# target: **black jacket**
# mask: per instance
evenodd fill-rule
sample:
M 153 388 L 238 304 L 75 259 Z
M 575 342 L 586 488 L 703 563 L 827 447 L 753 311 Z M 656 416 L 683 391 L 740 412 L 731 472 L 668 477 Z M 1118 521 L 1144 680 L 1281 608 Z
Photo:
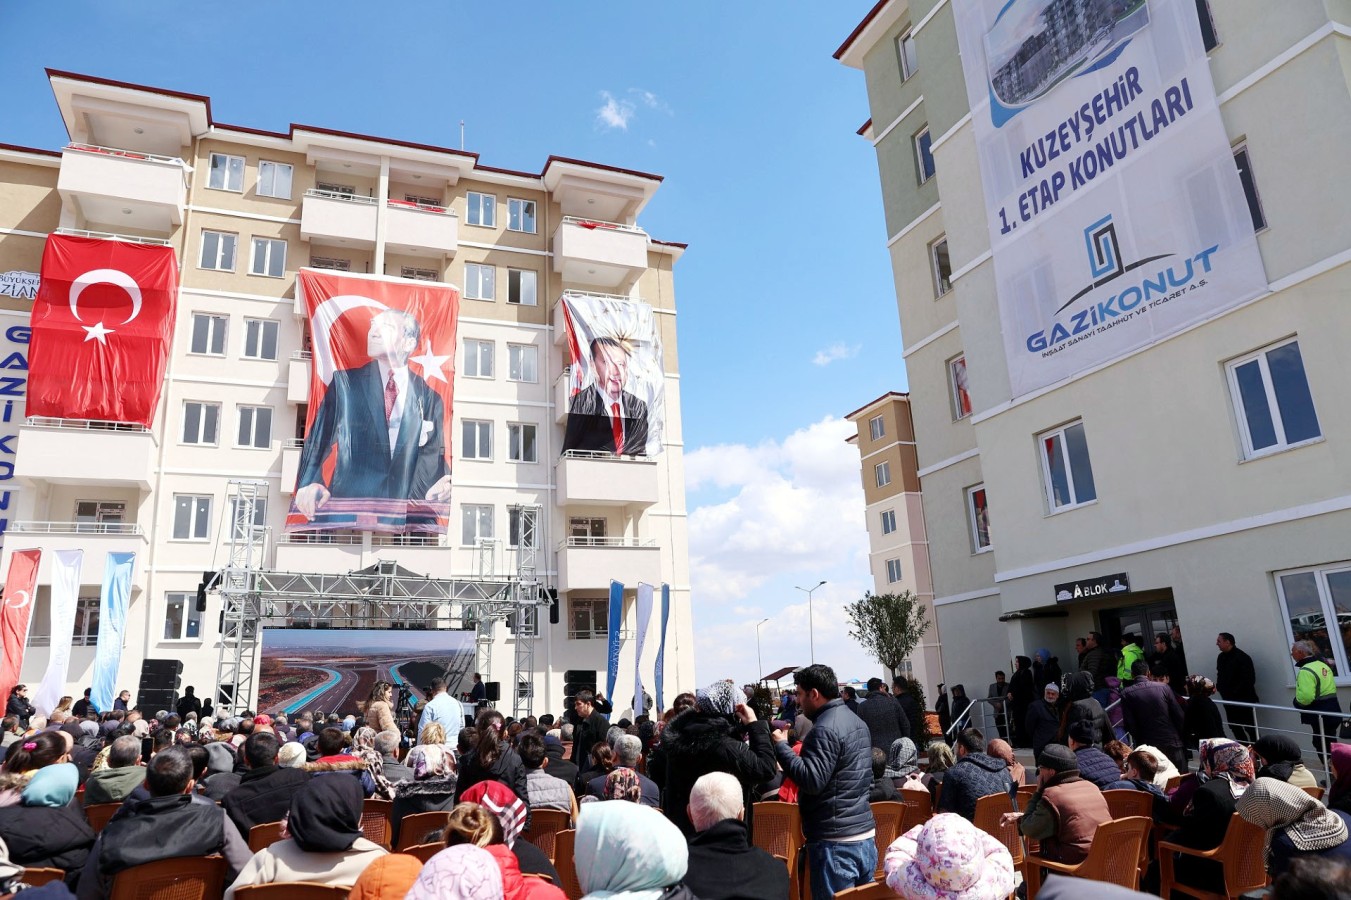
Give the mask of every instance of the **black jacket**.
M 1213 738 L 1224 738 L 1226 735 L 1218 705 L 1208 696 L 1196 692 L 1187 702 L 1184 712 L 1184 735 L 1187 746 L 1196 746 L 1201 739 Z
M 563 758 L 561 746 L 557 751 L 546 750 L 546 756 L 548 760 L 547 773 L 565 781 L 571 785 L 575 783 L 579 774 L 579 770 L 576 764 Z
M 37 712 L 31 703 L 16 694 L 11 694 L 6 704 L 6 715 L 18 717 L 20 725 L 24 728 L 29 727 L 29 718 Z
M 919 749 L 926 746 L 926 725 L 923 711 L 913 694 L 907 692 L 892 696 L 900 706 L 910 725 L 909 736 Z
M 750 845 L 748 832 L 741 822 L 729 819 L 717 823 L 689 839 L 689 862 L 685 885 L 701 900 L 767 900 L 771 898 L 787 898 L 789 889 L 788 868 L 764 850 Z
M 1130 733 L 1136 745 L 1148 744 L 1164 750 L 1183 747 L 1184 717 L 1175 695 L 1169 687 L 1157 682 L 1142 681 L 1132 685 L 1122 692 L 1121 705 L 1124 726 Z
M 241 778 L 239 785 L 224 795 L 221 805 L 244 839 L 248 839 L 250 829 L 256 825 L 281 821 L 289 811 L 292 798 L 312 777 L 301 769 L 269 766 L 246 772 Z
M 1059 726 L 1059 718 L 1055 708 L 1039 697 L 1028 709 L 1025 722 L 1025 729 L 1031 741 L 1034 754 L 1038 756 L 1047 744 L 1055 742 Z
M 525 767 L 516 751 L 504 745 L 501 754 L 491 766 L 485 769 L 480 763 L 476 752 L 467 753 L 460 759 L 460 767 L 456 783 L 456 796 L 462 796 L 469 788 L 482 781 L 497 781 L 509 788 L 524 802 L 528 802 L 527 773 Z
M 581 768 L 585 768 L 591 764 L 590 753 L 593 746 L 604 739 L 609 727 L 609 721 L 599 712 L 593 710 L 592 714 L 575 725 L 573 745 L 570 760 Z
M 402 821 L 406 816 L 422 812 L 449 811 L 454 807 L 456 797 L 455 782 L 447 778 L 402 782 L 396 786 L 396 792 L 391 810 L 391 843 L 397 843 L 400 839 Z M 418 835 L 415 843 L 421 843 L 423 835 Z
M 20 866 L 37 868 L 44 867 L 63 869 L 73 877 L 67 877 L 67 882 L 73 884 L 74 878 L 83 866 L 96 838 L 78 805 L 73 803 L 65 807 L 15 806 L 0 808 L 0 836 L 9 847 L 9 861 Z
M 983 753 L 969 753 L 959 758 L 945 774 L 937 812 L 955 812 L 970 821 L 974 819 L 976 802 L 980 797 L 997 793 L 1007 793 L 1012 780 L 1006 762 Z
M 1217 675 L 1216 686 L 1220 697 L 1225 700 L 1253 703 L 1260 702 L 1255 686 L 1256 682 L 1255 668 L 1251 657 L 1239 648 L 1235 647 L 1227 653 L 1218 653 L 1216 664 Z
M 797 783 L 804 836 L 808 842 L 858 836 L 876 828 L 868 800 L 872 783 L 871 740 L 867 727 L 837 697 L 819 708 L 811 718 L 814 726 L 803 741 L 800 755 L 794 753 L 787 743 L 776 743 L 775 752 L 785 775 Z
M 776 772 L 776 761 L 768 723 L 758 720 L 747 727 L 749 744 L 733 736 L 731 721 L 722 715 L 690 710 L 672 720 L 662 734 L 664 768 L 658 783 L 662 791 L 662 810 L 687 838 L 696 833 L 686 810 L 694 783 L 702 776 L 711 772 L 727 772 L 737 778 L 742 788 L 747 818 L 747 831 L 754 828 L 750 818 L 756 786 L 772 779 Z
M 861 703 L 855 713 L 869 729 L 872 747 L 888 752 L 895 741 L 911 734 L 911 724 L 906 713 L 897 701 L 884 691 L 866 693 L 865 702 Z
M 1122 779 L 1122 772 L 1115 760 L 1103 751 L 1095 747 L 1084 747 L 1075 751 L 1081 778 L 1093 783 L 1103 790 L 1109 785 Z

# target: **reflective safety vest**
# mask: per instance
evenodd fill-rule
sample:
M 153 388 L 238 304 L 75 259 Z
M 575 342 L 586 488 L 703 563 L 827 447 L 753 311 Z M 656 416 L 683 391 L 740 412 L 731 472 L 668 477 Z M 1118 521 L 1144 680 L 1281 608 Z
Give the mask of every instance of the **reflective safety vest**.
M 1322 659 L 1311 659 L 1298 666 L 1295 705 L 1300 708 L 1310 708 L 1320 699 L 1329 698 L 1336 702 L 1336 692 L 1335 677 L 1331 668 Z

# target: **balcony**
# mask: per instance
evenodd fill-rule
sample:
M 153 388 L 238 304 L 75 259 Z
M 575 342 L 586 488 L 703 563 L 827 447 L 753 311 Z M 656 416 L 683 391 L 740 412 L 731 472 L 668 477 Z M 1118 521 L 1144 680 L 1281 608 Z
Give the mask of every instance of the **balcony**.
M 73 201 L 84 225 L 104 225 L 115 231 L 122 229 L 143 230 L 166 235 L 182 223 L 186 200 L 187 168 L 182 159 L 72 142 L 63 149 L 57 187 L 62 199 Z
M 32 417 L 19 430 L 19 452 L 15 466 L 15 476 L 27 483 L 42 482 L 85 485 L 134 486 L 143 491 L 150 490 L 155 462 L 156 440 L 150 431 L 139 425 L 81 420 L 69 420 Z
M 566 282 L 595 286 L 607 290 L 628 292 L 647 268 L 647 250 L 649 238 L 646 232 L 634 226 L 565 216 L 554 234 L 553 244 L 554 268 Z
M 291 356 L 288 372 L 288 381 L 287 402 L 294 404 L 304 404 L 309 402 L 312 352 L 308 351 L 294 351 Z
M 448 208 L 392 199 L 387 201 L 386 243 L 387 252 L 439 259 L 454 256 L 458 248 L 458 216 Z
M 619 537 L 607 538 L 570 538 L 558 546 L 559 589 L 564 592 L 576 590 L 603 590 L 608 588 L 612 579 L 626 585 L 635 585 L 640 582 L 656 585 L 661 583 L 661 552 L 655 540 Z
M 289 572 L 343 573 L 369 567 L 381 560 L 392 560 L 405 569 L 438 578 L 450 578 L 452 550 L 444 544 L 446 538 L 437 535 L 415 536 L 360 534 L 293 533 L 282 535 L 276 542 L 276 569 Z
M 136 523 L 16 521 L 5 533 L 4 543 L 7 553 L 30 549 L 41 549 L 45 555 L 62 550 L 85 550 L 80 576 L 81 584 L 102 585 L 107 552 L 129 552 L 137 554 L 140 565 L 133 572 L 143 571 L 148 542 L 144 528 Z
M 303 439 L 287 439 L 283 444 L 280 489 L 281 494 L 288 497 L 294 493 L 303 443 Z
M 614 455 L 609 452 L 575 451 L 566 452 L 556 465 L 556 505 L 583 504 L 610 506 L 638 505 L 649 506 L 658 501 L 657 462 L 646 458 Z
M 301 238 L 320 244 L 370 248 L 375 246 L 378 200 L 374 198 L 309 188 L 302 199 Z

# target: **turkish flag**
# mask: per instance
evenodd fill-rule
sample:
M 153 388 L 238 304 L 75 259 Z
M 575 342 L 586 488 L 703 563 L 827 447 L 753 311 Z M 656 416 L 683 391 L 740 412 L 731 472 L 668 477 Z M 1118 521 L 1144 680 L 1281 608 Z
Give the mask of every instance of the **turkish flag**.
M 172 335 L 178 284 L 178 267 L 172 247 L 51 234 L 47 240 L 41 268 L 41 284 L 33 306 L 27 415 L 151 425 L 163 382 Z
M 0 659 L 0 697 L 8 698 L 11 691 L 18 682 L 33 608 L 38 568 L 41 552 L 38 548 L 14 552 L 4 586 L 3 604 L 0 608 L 0 643 L 4 654 Z

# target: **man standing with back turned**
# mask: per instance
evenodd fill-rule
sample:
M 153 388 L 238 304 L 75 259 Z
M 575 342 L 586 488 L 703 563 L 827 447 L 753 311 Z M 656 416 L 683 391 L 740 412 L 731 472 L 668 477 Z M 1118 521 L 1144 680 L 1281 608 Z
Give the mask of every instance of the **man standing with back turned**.
M 868 798 L 872 782 L 870 733 L 866 725 L 842 703 L 834 670 L 816 663 L 794 673 L 798 702 L 813 726 L 802 743 L 800 755 L 792 753 L 783 730 L 773 731 L 776 755 L 785 775 L 797 783 L 813 900 L 830 900 L 840 890 L 873 883 L 877 861 L 875 824 Z
M 1219 651 L 1216 663 L 1217 678 L 1216 683 L 1217 690 L 1222 700 L 1249 703 L 1260 703 L 1256 688 L 1255 668 L 1251 658 L 1246 652 L 1237 647 L 1233 633 L 1222 632 L 1217 635 L 1216 644 Z M 1231 706 L 1225 705 L 1224 711 L 1234 738 L 1244 744 L 1249 744 L 1256 739 L 1254 710 L 1248 707 Z

